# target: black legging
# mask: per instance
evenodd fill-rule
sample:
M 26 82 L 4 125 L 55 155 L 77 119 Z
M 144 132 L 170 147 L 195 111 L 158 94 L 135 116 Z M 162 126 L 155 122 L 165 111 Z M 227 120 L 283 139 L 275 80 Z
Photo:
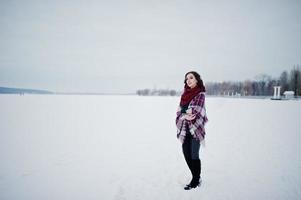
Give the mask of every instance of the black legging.
M 182 143 L 182 148 L 185 159 L 188 166 L 192 174 L 192 180 L 198 182 L 200 178 L 201 168 L 201 162 L 199 157 L 200 143 L 197 139 L 193 138 L 191 134 L 187 131 L 187 133 L 183 145 Z

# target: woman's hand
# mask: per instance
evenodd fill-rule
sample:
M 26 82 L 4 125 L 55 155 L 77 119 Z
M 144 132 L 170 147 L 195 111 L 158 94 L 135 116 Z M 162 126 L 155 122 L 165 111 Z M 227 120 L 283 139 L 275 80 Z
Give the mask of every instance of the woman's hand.
M 196 115 L 195 117 L 195 114 L 187 113 L 189 114 L 185 114 L 185 119 L 190 121 L 195 119 Z

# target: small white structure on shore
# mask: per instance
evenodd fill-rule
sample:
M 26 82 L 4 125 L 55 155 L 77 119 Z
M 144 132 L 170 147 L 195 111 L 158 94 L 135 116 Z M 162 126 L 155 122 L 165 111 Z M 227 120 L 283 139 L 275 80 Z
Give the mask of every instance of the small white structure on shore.
M 286 91 L 283 93 L 285 97 L 285 99 L 293 99 L 294 97 L 294 91 Z
M 274 86 L 274 94 L 273 98 L 270 99 L 274 100 L 281 100 L 280 91 L 281 86 Z

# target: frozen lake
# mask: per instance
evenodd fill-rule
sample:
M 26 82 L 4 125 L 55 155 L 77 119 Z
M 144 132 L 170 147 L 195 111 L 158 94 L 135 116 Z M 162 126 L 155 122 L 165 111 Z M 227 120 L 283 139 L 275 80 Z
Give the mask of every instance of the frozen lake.
M 191 191 L 184 191 L 183 186 L 190 181 L 190 174 L 183 157 L 180 143 L 176 138 L 175 115 L 180 97 L 103 96 L 51 95 L 0 95 L 0 200 L 7 200 L 78 200 L 86 199 L 91 200 L 141 200 L 167 199 L 178 200 L 190 199 L 215 200 L 255 200 L 285 200 L 301 199 L 301 133 L 300 129 L 301 101 L 274 101 L 267 99 L 236 99 L 207 97 L 206 104 L 209 121 L 206 127 L 206 146 L 201 148 L 202 172 L 203 186 Z

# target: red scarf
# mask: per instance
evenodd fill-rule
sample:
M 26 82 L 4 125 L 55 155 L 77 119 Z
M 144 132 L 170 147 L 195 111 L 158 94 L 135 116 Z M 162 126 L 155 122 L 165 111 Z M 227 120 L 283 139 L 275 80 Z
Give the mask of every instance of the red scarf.
M 188 105 L 193 98 L 198 94 L 201 92 L 201 88 L 197 85 L 197 86 L 193 88 L 189 88 L 188 86 L 185 86 L 184 91 L 181 97 L 180 105 L 182 106 L 184 105 Z

